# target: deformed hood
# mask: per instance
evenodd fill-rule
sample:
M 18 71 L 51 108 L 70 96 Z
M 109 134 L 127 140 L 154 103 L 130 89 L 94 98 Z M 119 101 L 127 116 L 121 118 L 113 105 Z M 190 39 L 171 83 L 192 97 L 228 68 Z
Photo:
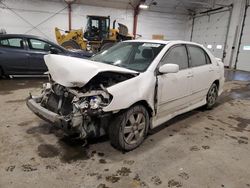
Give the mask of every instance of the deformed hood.
M 58 55 L 53 54 L 49 54 L 44 56 L 44 59 L 47 66 L 50 74 L 53 80 L 61 85 L 65 86 L 66 87 L 82 87 L 86 84 L 95 76 L 99 73 L 101 72 L 105 72 L 109 71 L 110 72 L 129 73 L 134 74 L 139 72 L 134 71 L 124 68 L 118 67 L 111 65 L 103 63 L 95 62 L 90 60 L 77 58 L 73 57 Z

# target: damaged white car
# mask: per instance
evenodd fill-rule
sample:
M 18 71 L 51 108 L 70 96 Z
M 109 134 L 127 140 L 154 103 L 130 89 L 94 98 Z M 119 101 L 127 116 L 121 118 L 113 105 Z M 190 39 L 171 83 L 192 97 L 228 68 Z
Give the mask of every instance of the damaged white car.
M 88 60 L 49 54 L 44 57 L 47 66 L 49 71 L 50 83 L 45 84 L 41 96 L 30 96 L 27 100 L 27 106 L 36 114 L 43 119 L 53 123 L 58 124 L 69 134 L 77 134 L 79 138 L 86 139 L 90 137 L 96 137 L 108 134 L 112 145 L 118 149 L 127 151 L 132 150 L 140 145 L 146 137 L 148 130 L 156 127 L 170 119 L 178 115 L 204 105 L 210 109 L 215 103 L 218 96 L 222 93 L 222 89 L 224 82 L 224 66 L 222 62 L 214 57 L 209 51 L 202 46 L 194 43 L 179 41 L 156 41 L 136 40 L 122 42 L 117 44 L 105 51 L 103 51 Z

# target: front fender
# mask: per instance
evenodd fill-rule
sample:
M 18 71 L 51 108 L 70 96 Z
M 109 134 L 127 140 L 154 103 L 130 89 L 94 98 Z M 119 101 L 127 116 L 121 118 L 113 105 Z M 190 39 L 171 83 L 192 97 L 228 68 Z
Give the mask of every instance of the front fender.
M 113 96 L 111 103 L 107 106 L 103 108 L 103 111 L 107 112 L 112 111 L 118 111 L 122 109 L 126 109 L 133 105 L 134 104 L 139 101 L 145 100 L 154 112 L 154 99 L 155 87 L 156 79 L 153 72 L 145 72 L 143 73 L 142 73 L 138 76 L 125 81 L 117 84 L 108 88 L 107 89 L 109 93 Z

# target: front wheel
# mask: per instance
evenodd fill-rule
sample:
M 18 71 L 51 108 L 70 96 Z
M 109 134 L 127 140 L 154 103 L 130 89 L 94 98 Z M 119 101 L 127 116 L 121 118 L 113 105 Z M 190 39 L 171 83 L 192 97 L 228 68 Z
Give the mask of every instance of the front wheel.
M 214 83 L 213 83 L 209 90 L 207 94 L 206 100 L 207 100 L 206 108 L 209 109 L 213 109 L 211 108 L 215 105 L 218 95 L 218 88 L 216 84 Z
M 3 72 L 0 66 L 0 78 L 4 77 L 3 76 Z
M 120 150 L 126 151 L 130 151 L 136 148 L 140 145 L 141 145 L 145 138 L 147 134 L 149 125 L 149 115 L 145 107 L 141 105 L 135 105 L 130 108 L 124 112 L 119 114 L 114 120 L 110 126 L 109 129 L 109 137 L 112 145 L 116 148 Z
M 8 76 L 7 74 L 6 76 L 2 68 L 0 66 L 0 79 L 5 77 L 9 77 Z

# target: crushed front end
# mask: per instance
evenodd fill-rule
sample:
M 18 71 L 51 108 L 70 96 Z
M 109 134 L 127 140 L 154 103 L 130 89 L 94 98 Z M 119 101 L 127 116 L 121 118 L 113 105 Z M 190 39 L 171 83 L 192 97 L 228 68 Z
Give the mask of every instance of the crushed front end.
M 106 106 L 110 103 L 112 99 L 112 95 L 110 95 L 102 84 L 97 85 L 94 87 L 86 87 L 82 88 L 72 87 L 71 88 L 65 87 L 55 82 L 51 81 L 51 82 L 43 85 L 43 89 L 41 95 L 37 97 L 31 95 L 27 100 L 27 105 L 31 111 L 41 118 L 51 123 L 56 124 L 63 128 L 67 134 L 72 135 L 77 135 L 79 138 L 84 139 L 90 137 L 96 137 L 104 135 L 107 123 L 112 113 L 104 112 L 103 113 L 102 108 Z

